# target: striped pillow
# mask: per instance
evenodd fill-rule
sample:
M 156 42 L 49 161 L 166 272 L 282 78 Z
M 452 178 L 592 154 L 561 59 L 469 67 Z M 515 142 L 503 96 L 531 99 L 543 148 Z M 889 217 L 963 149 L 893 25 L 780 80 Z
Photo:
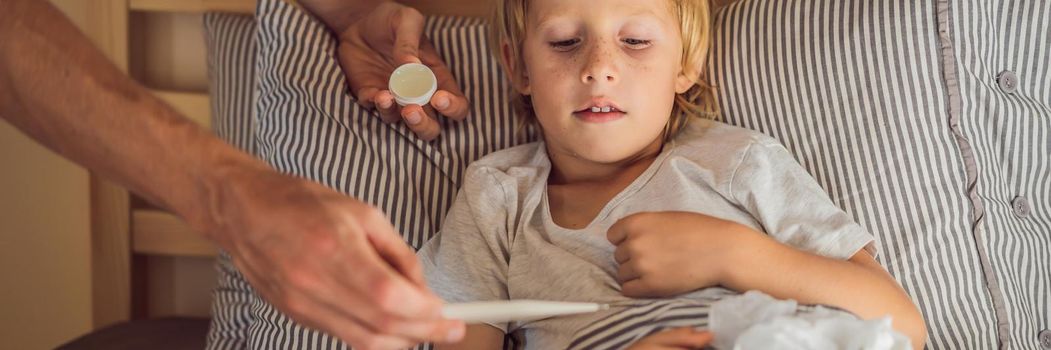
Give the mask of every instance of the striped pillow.
M 830 198 L 878 238 L 881 264 L 897 279 L 919 307 L 929 329 L 929 344 L 934 348 L 988 348 L 996 343 L 994 309 L 985 289 L 972 236 L 960 234 L 971 230 L 970 208 L 966 196 L 966 179 L 956 141 L 946 127 L 946 91 L 941 79 L 935 8 L 925 1 L 744 1 L 735 2 L 715 17 L 715 25 L 720 29 L 715 39 L 711 75 L 719 90 L 719 102 L 726 122 L 766 133 L 781 141 L 829 194 Z
M 966 171 L 969 180 L 968 195 L 972 204 L 972 237 L 982 263 L 972 268 L 982 268 L 989 296 L 997 307 L 996 326 L 1001 347 L 1016 349 L 1051 349 L 1051 185 L 1051 21 L 1051 1 L 1040 0 L 990 1 L 943 1 L 937 1 L 944 78 L 949 91 L 949 122 L 953 134 L 961 143 L 961 156 L 970 164 Z
M 418 248 L 437 231 L 459 187 L 464 169 L 469 163 L 493 151 L 530 141 L 537 135 L 530 127 L 517 133 L 508 94 L 509 88 L 497 62 L 491 58 L 485 46 L 486 27 L 481 19 L 441 17 L 428 19 L 424 29 L 460 83 L 472 106 L 467 119 L 461 123 L 442 119 L 442 135 L 430 142 L 419 140 L 404 124 L 384 124 L 376 114 L 357 106 L 351 96 L 335 56 L 336 42 L 322 24 L 298 8 L 280 0 L 262 0 L 255 17 L 213 13 L 205 17 L 216 131 L 220 136 L 243 149 L 251 151 L 278 170 L 316 181 L 372 204 L 385 212 L 409 245 Z M 209 337 L 209 348 L 338 348 L 343 345 L 330 337 L 294 323 L 256 295 L 225 253 L 218 260 L 220 279 L 213 301 L 213 322 Z
M 253 93 L 255 82 L 255 21 L 252 16 L 223 13 L 206 13 L 203 20 L 207 53 L 212 125 L 218 137 L 246 152 L 254 154 L 256 149 L 254 137 Z M 248 345 L 248 334 L 258 317 L 254 312 L 262 303 L 244 277 L 234 266 L 228 253 L 220 252 L 216 264 L 218 279 L 213 295 L 211 310 L 212 315 L 207 344 L 208 349 L 245 349 Z
M 441 119 L 443 133 L 432 142 L 420 140 L 402 123 L 386 124 L 374 113 L 359 107 L 349 95 L 344 76 L 335 56 L 336 42 L 323 25 L 301 10 L 282 1 L 261 1 L 258 11 L 260 52 L 256 64 L 259 89 L 256 106 L 255 136 L 258 155 L 279 170 L 314 180 L 373 204 L 387 213 L 410 245 L 418 248 L 437 230 L 459 186 L 466 165 L 489 152 L 526 142 L 528 138 L 513 133 L 515 125 L 507 93 L 509 88 L 496 61 L 476 44 L 485 42 L 485 27 L 482 20 L 461 18 L 429 18 L 425 29 L 459 81 L 472 106 L 466 121 L 459 122 Z
M 217 136 L 247 153 L 255 154 L 253 105 L 255 101 L 253 97 L 255 82 L 255 59 L 256 53 L 255 30 L 255 21 L 252 16 L 217 12 L 204 14 L 204 26 L 208 65 L 211 117 L 212 125 Z
M 960 96 L 959 86 L 946 82 L 956 68 L 944 63 L 959 42 L 940 33 L 969 30 L 950 26 L 950 16 L 964 18 L 958 26 L 974 22 L 967 5 L 941 9 L 921 0 L 886 1 L 822 0 L 791 2 L 742 0 L 718 12 L 710 76 L 720 88 L 718 97 L 726 122 L 760 131 L 779 139 L 843 209 L 878 238 L 881 262 L 903 285 L 927 319 L 931 348 L 993 349 L 1004 343 L 1032 344 L 1047 317 L 1047 263 L 1026 262 L 1037 275 L 1005 274 L 1001 282 L 990 272 L 989 259 L 1008 260 L 1007 248 L 1033 256 L 1046 255 L 1048 241 L 1032 240 L 1035 226 L 1013 225 L 1014 236 L 1003 230 L 981 231 L 1002 236 L 992 249 L 976 228 L 989 221 L 1002 228 L 1013 203 L 997 199 L 988 209 L 997 216 L 985 216 L 980 201 L 975 204 L 975 152 L 996 164 L 990 152 L 1006 141 L 960 132 L 950 96 Z M 467 123 L 446 123 L 442 138 L 432 143 L 418 141 L 401 125 L 388 126 L 356 107 L 348 97 L 332 53 L 334 43 L 321 26 L 295 8 L 275 0 L 264 0 L 259 7 L 261 60 L 256 63 L 253 18 L 211 14 L 207 18 L 216 131 L 245 150 L 255 150 L 278 169 L 310 178 L 374 203 L 389 213 L 410 244 L 417 247 L 437 229 L 466 164 L 486 153 L 525 141 L 514 137 L 505 82 L 485 49 L 484 29 L 477 20 L 431 19 L 426 27 L 475 106 Z M 215 298 L 211 348 L 270 347 L 339 348 L 331 339 L 294 325 L 267 304 L 258 299 L 224 255 L 220 261 L 221 281 Z M 1023 104 L 1026 111 L 1046 118 L 1033 129 L 1047 131 L 1047 102 Z M 1038 194 L 1051 191 L 1046 175 L 1043 184 L 1032 182 L 1022 189 Z M 257 109 L 253 110 L 253 69 L 261 74 Z M 1048 65 L 1027 65 L 1031 77 L 1048 76 Z M 1013 302 L 1005 303 L 998 283 L 1026 286 L 1009 289 Z M 995 86 L 996 82 L 973 82 L 963 73 L 968 90 Z M 1014 106 L 1010 99 L 994 92 L 977 93 L 998 98 L 998 105 Z M 1001 185 L 994 168 L 982 169 L 987 181 Z M 1031 133 L 1020 145 L 1039 147 L 1038 133 Z M 983 101 L 964 94 L 963 101 L 976 109 Z M 1029 45 L 1039 51 L 1047 58 L 1048 45 Z M 1046 159 L 1029 169 L 1051 169 Z M 1029 80 L 1034 92 L 1050 91 Z

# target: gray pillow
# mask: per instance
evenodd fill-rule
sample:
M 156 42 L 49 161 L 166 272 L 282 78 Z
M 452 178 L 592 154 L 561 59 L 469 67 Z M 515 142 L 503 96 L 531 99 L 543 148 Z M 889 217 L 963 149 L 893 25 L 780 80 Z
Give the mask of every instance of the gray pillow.
M 335 40 L 320 22 L 296 7 L 279 0 L 261 0 L 255 17 L 210 12 L 205 18 L 212 86 L 214 124 L 219 135 L 241 148 L 252 152 L 280 171 L 311 179 L 371 204 L 386 212 L 407 243 L 417 249 L 437 231 L 455 196 L 466 165 L 487 153 L 533 140 L 537 134 L 529 127 L 517 132 L 508 97 L 508 86 L 497 63 L 485 50 L 486 27 L 481 19 L 444 17 L 428 18 L 425 31 L 453 72 L 472 105 L 467 119 L 461 123 L 442 119 L 442 136 L 431 142 L 419 140 L 404 124 L 384 124 L 374 113 L 359 107 L 348 93 L 346 82 L 335 56 Z M 296 324 L 258 297 L 224 253 L 217 259 L 221 278 L 213 299 L 213 322 L 209 338 L 209 349 L 283 347 L 317 338 L 310 349 L 335 348 L 343 345 L 328 336 Z
M 780 140 L 841 207 L 878 238 L 881 262 L 916 301 L 928 324 L 931 348 L 997 348 L 1000 342 L 1026 348 L 1039 348 L 1038 334 L 1051 324 L 1050 284 L 1051 214 L 1051 99 L 1046 78 L 1051 47 L 1039 41 L 1041 25 L 1033 19 L 1051 17 L 1051 6 L 1031 7 L 1025 25 L 967 35 L 983 25 L 974 12 L 1003 18 L 1011 13 L 1006 6 L 978 1 L 812 1 L 790 2 L 742 0 L 717 13 L 711 75 L 718 89 L 725 122 L 762 131 Z M 332 55 L 333 43 L 318 22 L 280 1 L 265 0 L 260 3 L 260 62 L 255 62 L 252 17 L 212 14 L 206 18 L 213 75 L 214 124 L 220 133 L 247 150 L 255 149 L 278 169 L 311 178 L 381 206 L 416 248 L 437 229 L 467 163 L 489 152 L 526 141 L 515 137 L 505 83 L 485 46 L 485 30 L 476 19 L 431 19 L 427 28 L 474 104 L 469 123 L 445 125 L 443 138 L 431 144 L 414 139 L 406 127 L 385 125 L 351 103 Z M 255 296 L 227 259 L 220 259 L 221 279 L 214 304 L 213 348 L 290 344 L 292 338 L 317 337 L 289 322 Z M 999 40 L 997 35 L 1025 45 L 1002 58 L 979 43 Z M 1022 76 L 1013 89 L 1005 90 L 999 64 Z M 248 68 L 259 68 L 260 100 L 251 98 L 252 74 Z
M 1039 348 L 1038 334 L 1051 323 L 1051 259 L 1046 258 L 1051 246 L 1051 111 L 1048 85 L 1050 49 L 1047 24 L 1036 19 L 1051 16 L 1051 7 L 1040 1 L 1013 5 L 981 1 L 763 1 L 743 0 L 721 11 L 714 20 L 717 29 L 711 74 L 720 90 L 718 97 L 726 122 L 764 132 L 780 140 L 843 209 L 878 238 L 881 264 L 886 267 L 918 305 L 927 323 L 930 348 L 994 349 L 1009 342 L 1021 348 Z M 1012 94 L 1001 90 L 994 73 L 975 74 L 1005 64 L 1031 80 Z M 1024 44 L 1024 50 L 997 50 L 989 43 L 1002 41 Z M 1016 9 L 1045 13 L 1016 18 Z M 988 23 L 1018 23 L 1014 25 L 994 27 Z M 1014 202 L 1026 211 L 1011 209 Z
M 204 15 L 204 25 L 209 81 L 211 120 L 214 131 L 217 136 L 247 153 L 254 154 L 256 149 L 254 137 L 254 117 L 253 112 L 254 100 L 256 43 L 255 38 L 255 21 L 253 16 L 219 12 L 211 12 Z
M 254 100 L 256 42 L 255 37 L 255 21 L 253 16 L 217 12 L 205 14 L 203 22 L 208 60 L 209 83 L 212 123 L 216 135 L 238 148 L 251 154 L 255 153 L 253 104 Z M 241 273 L 235 268 L 229 255 L 221 250 L 216 265 L 218 280 L 213 295 L 211 309 L 212 316 L 207 339 L 207 349 L 243 349 L 248 347 L 249 330 L 258 318 L 254 311 L 259 309 L 263 304 Z

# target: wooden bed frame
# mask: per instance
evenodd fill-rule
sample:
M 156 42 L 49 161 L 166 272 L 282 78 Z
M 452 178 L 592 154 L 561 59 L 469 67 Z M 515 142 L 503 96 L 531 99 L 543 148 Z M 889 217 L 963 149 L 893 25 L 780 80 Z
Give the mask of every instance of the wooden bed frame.
M 90 178 L 91 200 L 92 328 L 97 329 L 123 321 L 152 317 L 145 310 L 146 284 L 139 280 L 151 276 L 143 271 L 147 256 L 184 257 L 214 257 L 218 249 L 192 230 L 176 216 L 150 206 L 120 187 L 93 174 Z M 128 20 L 142 13 L 176 13 L 197 15 L 209 11 L 230 12 L 252 14 L 257 0 L 103 0 L 88 5 L 87 21 L 82 29 L 118 67 L 134 76 L 135 66 L 142 62 L 132 62 L 129 54 L 142 48 L 131 47 L 136 41 L 130 39 L 129 27 L 138 24 Z M 204 91 L 175 91 L 156 89 L 155 93 L 185 115 L 207 127 L 210 123 L 209 95 Z M 426 14 L 439 15 L 485 16 L 491 0 L 400 0 Z M 725 4 L 728 0 L 718 0 L 716 4 Z

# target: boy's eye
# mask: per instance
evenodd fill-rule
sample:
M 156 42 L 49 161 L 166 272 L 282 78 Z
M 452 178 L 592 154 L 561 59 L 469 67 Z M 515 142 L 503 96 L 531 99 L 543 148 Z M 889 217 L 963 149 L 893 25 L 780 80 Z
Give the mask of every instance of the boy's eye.
M 630 38 L 624 38 L 626 39 L 622 39 L 622 42 L 634 48 L 641 48 L 647 46 L 651 43 L 651 40 L 647 40 Z
M 549 42 L 550 46 L 556 49 L 563 50 L 567 49 L 578 43 L 579 39 L 574 38 L 574 39 L 563 40 L 559 41 L 555 41 Z

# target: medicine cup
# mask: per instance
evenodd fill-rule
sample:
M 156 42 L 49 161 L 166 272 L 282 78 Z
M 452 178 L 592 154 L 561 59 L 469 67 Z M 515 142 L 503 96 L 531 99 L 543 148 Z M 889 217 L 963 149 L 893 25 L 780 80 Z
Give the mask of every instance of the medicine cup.
M 408 63 L 397 68 L 391 75 L 389 82 L 389 89 L 395 100 L 398 105 L 403 106 L 414 104 L 422 106 L 428 104 L 437 87 L 436 77 L 431 69 L 425 65 L 417 63 Z

